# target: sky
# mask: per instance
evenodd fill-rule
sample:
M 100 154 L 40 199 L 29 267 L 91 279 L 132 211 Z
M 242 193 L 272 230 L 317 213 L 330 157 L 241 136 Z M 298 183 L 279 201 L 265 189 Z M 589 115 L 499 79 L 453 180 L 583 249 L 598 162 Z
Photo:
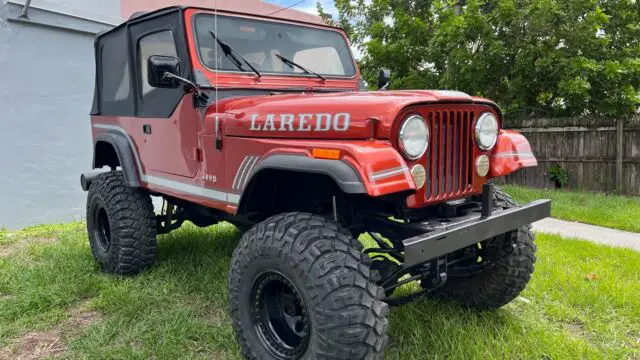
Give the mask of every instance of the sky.
M 331 14 L 337 14 L 337 11 L 334 5 L 334 0 L 262 0 L 265 2 L 272 3 L 280 6 L 287 7 L 298 2 L 302 1 L 302 2 L 290 8 L 301 11 L 304 11 L 312 14 L 317 15 L 317 10 L 316 3 L 319 2 L 323 7 L 325 11 Z

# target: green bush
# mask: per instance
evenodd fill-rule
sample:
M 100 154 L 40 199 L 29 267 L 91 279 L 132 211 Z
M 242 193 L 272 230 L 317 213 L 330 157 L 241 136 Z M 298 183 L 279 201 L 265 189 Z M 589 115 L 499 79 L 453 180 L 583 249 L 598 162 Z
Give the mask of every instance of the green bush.
M 591 114 L 614 116 L 634 114 L 640 106 L 640 0 L 371 0 L 335 0 L 339 18 L 333 20 L 319 8 L 325 19 L 345 28 L 353 42 L 364 54 L 359 63 L 369 84 L 375 84 L 378 68 L 387 67 L 393 71 L 391 88 L 427 88 L 454 89 L 490 98 L 498 102 L 510 117 L 535 116 L 573 116 Z
M 555 184 L 556 188 L 561 188 L 569 183 L 569 176 L 567 171 L 558 164 L 554 164 L 549 170 L 550 180 Z

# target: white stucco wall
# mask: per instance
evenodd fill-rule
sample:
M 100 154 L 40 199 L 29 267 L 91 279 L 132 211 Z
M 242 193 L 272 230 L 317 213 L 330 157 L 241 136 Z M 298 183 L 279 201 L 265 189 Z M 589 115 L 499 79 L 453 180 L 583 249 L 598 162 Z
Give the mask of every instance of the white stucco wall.
M 89 20 L 117 25 L 120 21 L 120 0 L 32 0 L 31 5 L 32 8 L 43 9 L 62 14 L 69 15 Z M 25 4 L 26 0 L 4 0 L 2 1 L 21 5 Z
M 121 0 L 32 0 L 27 20 L 19 18 L 25 0 L 0 0 L 0 228 L 16 229 L 35 224 L 64 222 L 84 217 L 86 195 L 79 187 L 79 174 L 91 170 L 92 150 L 89 115 L 94 91 L 94 55 L 93 50 L 94 34 L 121 23 Z M 124 0 L 129 10 L 141 3 L 166 6 L 171 0 Z M 274 6 L 253 1 L 262 6 Z
M 71 0 L 59 1 L 58 8 L 42 8 L 44 1 L 33 0 L 28 22 L 16 20 L 22 8 L 11 2 L 0 2 L 0 227 L 15 229 L 34 224 L 64 222 L 84 217 L 85 195 L 79 187 L 79 174 L 91 168 L 91 139 L 89 114 L 93 97 L 94 83 L 94 56 L 93 51 L 94 33 L 112 27 L 107 22 L 109 18 L 119 13 L 119 0 Z M 82 11 L 93 11 L 94 18 L 90 21 L 81 16 Z M 63 10 L 61 2 L 68 7 Z

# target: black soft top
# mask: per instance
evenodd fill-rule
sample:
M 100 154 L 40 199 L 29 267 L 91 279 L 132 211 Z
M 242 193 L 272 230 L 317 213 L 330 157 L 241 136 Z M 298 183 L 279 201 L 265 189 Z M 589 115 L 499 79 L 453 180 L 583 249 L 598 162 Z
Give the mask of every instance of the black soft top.
M 182 12 L 187 9 L 195 9 L 213 11 L 217 11 L 213 8 L 210 8 L 194 6 L 172 6 L 144 13 L 137 16 L 133 16 L 119 25 L 107 31 L 99 33 L 97 37 L 99 38 L 106 34 L 116 31 L 125 26 L 135 23 L 144 21 L 170 13 L 177 12 Z M 328 28 L 342 30 L 341 28 L 333 26 L 327 25 L 286 18 L 274 17 L 266 15 L 262 15 L 228 10 L 217 10 L 220 13 L 227 14 L 247 15 L 264 19 L 277 20 L 306 25 L 320 26 Z

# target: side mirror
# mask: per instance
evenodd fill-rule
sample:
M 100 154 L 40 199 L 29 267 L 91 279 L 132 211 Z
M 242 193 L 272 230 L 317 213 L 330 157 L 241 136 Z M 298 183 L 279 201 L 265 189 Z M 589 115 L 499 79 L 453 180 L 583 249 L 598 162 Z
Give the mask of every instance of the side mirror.
M 378 77 L 377 85 L 379 90 L 387 90 L 390 81 L 391 75 L 391 70 L 390 70 L 386 68 L 381 68 L 379 72 Z
M 178 88 L 181 83 L 174 78 L 166 77 L 164 73 L 169 73 L 175 75 L 180 75 L 180 60 L 176 57 L 156 55 L 149 56 L 147 69 L 148 73 L 148 79 L 149 85 L 158 88 Z

